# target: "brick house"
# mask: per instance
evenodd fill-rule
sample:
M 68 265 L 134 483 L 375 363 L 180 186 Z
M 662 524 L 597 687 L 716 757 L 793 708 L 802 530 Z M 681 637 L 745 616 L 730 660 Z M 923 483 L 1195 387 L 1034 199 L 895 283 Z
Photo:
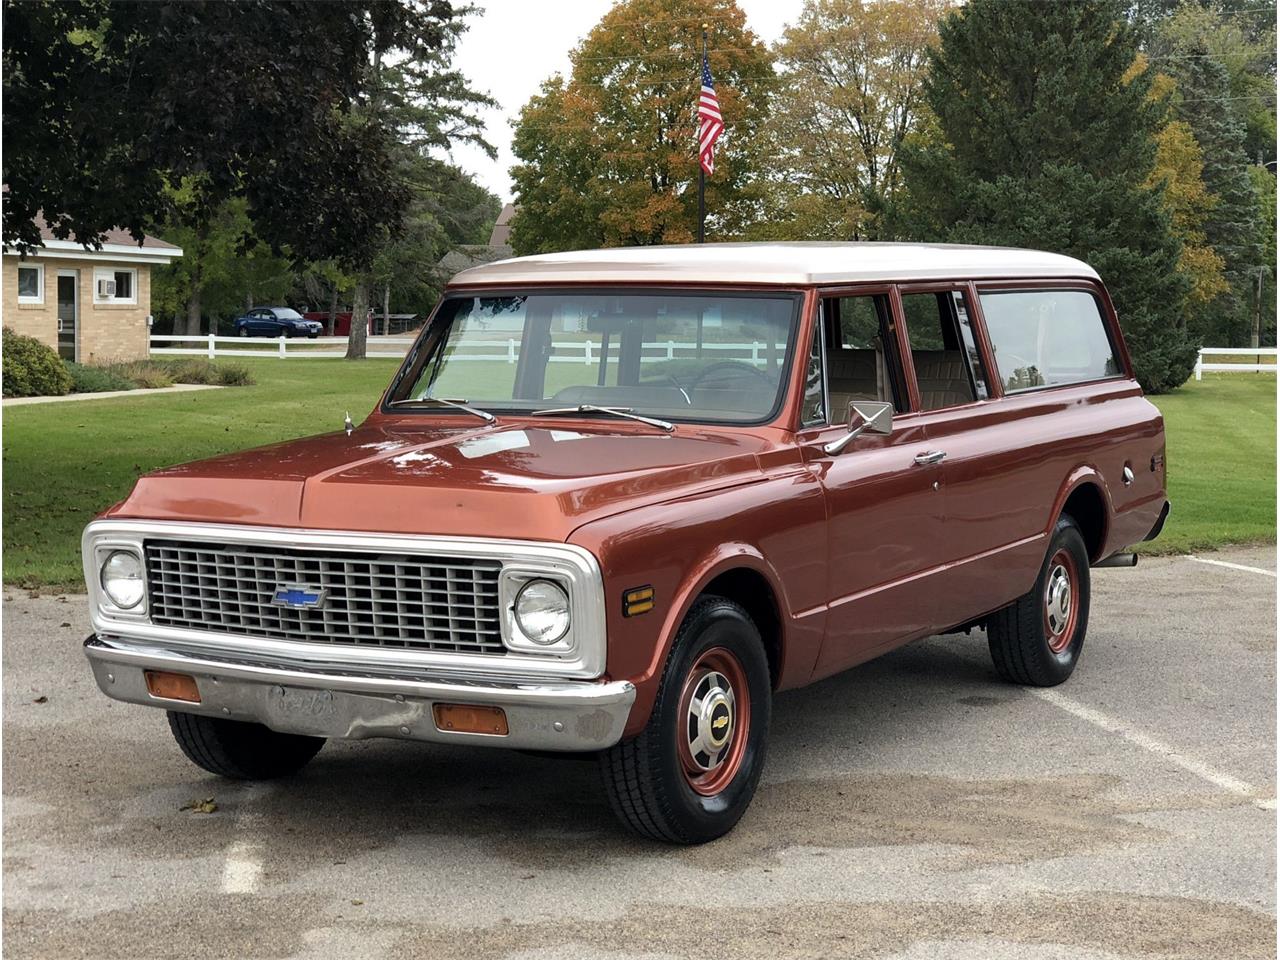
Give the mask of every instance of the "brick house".
M 56 349 L 65 359 L 89 362 L 136 359 L 148 357 L 151 274 L 152 267 L 167 264 L 182 256 L 183 249 L 147 235 L 140 246 L 125 230 L 109 230 L 99 250 L 86 249 L 74 241 L 56 239 L 42 221 L 38 221 L 43 245 L 23 259 L 6 248 L 3 257 L 3 324 L 18 333 L 30 335 Z

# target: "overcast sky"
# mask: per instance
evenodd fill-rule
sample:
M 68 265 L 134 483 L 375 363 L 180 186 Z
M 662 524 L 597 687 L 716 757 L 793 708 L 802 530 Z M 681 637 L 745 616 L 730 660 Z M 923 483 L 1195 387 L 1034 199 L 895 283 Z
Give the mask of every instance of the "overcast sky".
M 468 19 L 470 27 L 460 41 L 456 63 L 470 79 L 474 88 L 487 93 L 499 103 L 499 109 L 485 112 L 486 137 L 498 150 L 497 161 L 490 161 L 481 150 L 461 146 L 454 151 L 453 160 L 505 202 L 513 198 L 508 170 L 516 160 L 510 151 L 511 123 L 529 98 L 536 94 L 543 80 L 558 72 L 569 75 L 569 54 L 613 5 L 612 0 L 557 0 L 552 4 L 527 0 L 478 0 L 484 12 Z M 749 28 L 768 45 L 779 39 L 784 25 L 798 14 L 803 0 L 737 0 L 746 15 Z M 697 64 L 690 64 L 691 73 L 697 69 Z

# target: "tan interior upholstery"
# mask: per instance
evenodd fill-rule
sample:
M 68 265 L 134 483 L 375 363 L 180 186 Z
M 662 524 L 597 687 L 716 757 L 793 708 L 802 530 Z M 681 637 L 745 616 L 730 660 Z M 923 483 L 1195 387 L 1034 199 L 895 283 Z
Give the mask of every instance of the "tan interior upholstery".
M 831 407 L 829 422 L 842 424 L 847 418 L 848 404 L 855 400 L 893 399 L 883 395 L 887 388 L 884 373 L 883 354 L 875 349 L 860 349 L 854 350 L 840 349 L 831 351 L 828 358 L 828 376 Z
M 972 388 L 967 375 L 963 354 L 959 351 L 943 351 L 915 350 L 912 353 L 923 410 L 938 409 L 973 402 L 974 398 Z

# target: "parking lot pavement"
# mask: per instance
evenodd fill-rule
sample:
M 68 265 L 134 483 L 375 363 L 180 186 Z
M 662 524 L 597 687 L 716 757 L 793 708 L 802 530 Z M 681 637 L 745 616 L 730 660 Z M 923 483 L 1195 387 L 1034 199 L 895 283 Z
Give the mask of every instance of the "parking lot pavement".
M 163 712 L 111 702 L 97 692 L 79 646 L 88 629 L 83 597 L 31 598 L 11 588 L 4 604 L 4 948 L 6 957 L 387 957 L 649 958 L 694 956 L 1090 960 L 1120 957 L 1250 958 L 1275 956 L 1275 549 L 1250 548 L 1204 556 L 1145 560 L 1137 569 L 1096 571 L 1092 622 L 1081 666 L 1069 684 L 1048 692 L 1013 688 L 995 679 L 982 635 L 932 638 L 811 688 L 778 696 L 765 781 L 751 810 L 730 837 L 698 849 L 675 849 L 630 839 L 614 824 L 589 762 L 380 741 L 329 744 L 299 778 L 270 784 L 237 786 L 188 765 L 170 739 Z M 211 797 L 212 813 L 181 809 Z

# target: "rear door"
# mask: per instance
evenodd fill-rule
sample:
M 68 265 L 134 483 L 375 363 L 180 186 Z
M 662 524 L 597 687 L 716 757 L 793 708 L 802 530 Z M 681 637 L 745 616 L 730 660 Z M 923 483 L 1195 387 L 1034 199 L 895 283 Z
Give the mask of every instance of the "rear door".
M 803 425 L 798 438 L 806 460 L 824 485 L 828 514 L 828 611 L 826 636 L 814 675 L 825 676 L 862 662 L 900 642 L 929 631 L 935 620 L 935 605 L 926 573 L 932 564 L 941 523 L 940 466 L 916 461 L 929 447 L 921 419 L 912 412 L 913 396 L 902 363 L 902 344 L 893 308 L 893 290 L 885 287 L 822 297 L 821 316 L 811 349 Z M 878 400 L 895 404 L 896 419 L 891 435 L 862 435 L 837 455 L 828 455 L 822 447 L 846 433 L 848 402 L 856 400 Z

